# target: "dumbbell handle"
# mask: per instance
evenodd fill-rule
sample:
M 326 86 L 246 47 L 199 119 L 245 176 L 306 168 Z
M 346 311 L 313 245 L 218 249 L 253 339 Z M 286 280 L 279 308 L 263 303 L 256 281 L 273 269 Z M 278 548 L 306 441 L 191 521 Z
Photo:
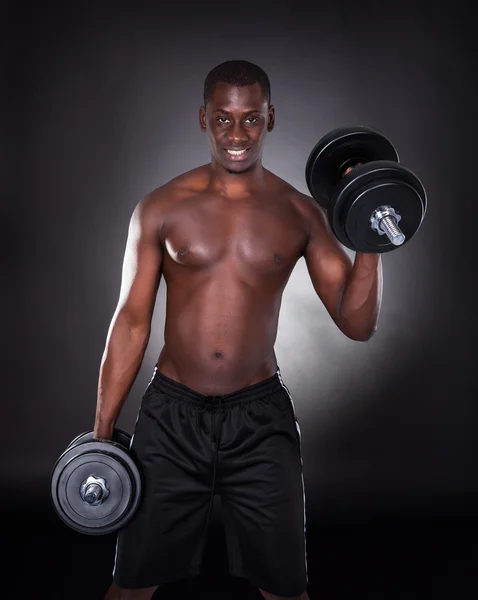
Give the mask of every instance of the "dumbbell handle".
M 85 501 L 90 504 L 94 504 L 98 500 L 100 499 L 103 494 L 102 488 L 97 484 L 91 484 L 87 486 L 85 491 L 84 498 Z
M 93 506 L 100 504 L 108 497 L 109 493 L 105 479 L 101 477 L 98 478 L 91 474 L 80 486 L 80 495 L 83 501 Z
M 370 219 L 371 227 L 380 235 L 386 234 L 392 244 L 397 246 L 403 244 L 405 240 L 405 236 L 398 226 L 398 222 L 401 220 L 401 216 L 397 214 L 391 206 L 379 206 L 372 214 Z

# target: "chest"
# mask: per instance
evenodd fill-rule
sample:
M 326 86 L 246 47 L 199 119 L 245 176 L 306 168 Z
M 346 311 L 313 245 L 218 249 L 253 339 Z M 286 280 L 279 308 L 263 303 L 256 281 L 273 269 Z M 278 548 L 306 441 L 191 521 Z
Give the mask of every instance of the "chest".
M 303 219 L 293 205 L 285 200 L 258 201 L 254 199 L 233 203 L 207 198 L 193 198 L 179 203 L 173 208 L 162 229 L 161 240 L 169 259 L 177 264 L 200 268 L 206 268 L 220 263 L 224 263 L 266 271 L 276 271 L 288 268 L 298 260 L 306 243 L 306 229 Z

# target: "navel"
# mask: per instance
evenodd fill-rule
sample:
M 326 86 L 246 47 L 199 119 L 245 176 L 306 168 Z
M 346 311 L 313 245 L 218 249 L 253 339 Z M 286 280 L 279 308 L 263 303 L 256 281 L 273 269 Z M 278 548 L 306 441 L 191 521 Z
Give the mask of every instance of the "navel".
M 277 264 L 282 264 L 283 260 L 281 256 L 277 254 L 274 254 L 274 262 Z

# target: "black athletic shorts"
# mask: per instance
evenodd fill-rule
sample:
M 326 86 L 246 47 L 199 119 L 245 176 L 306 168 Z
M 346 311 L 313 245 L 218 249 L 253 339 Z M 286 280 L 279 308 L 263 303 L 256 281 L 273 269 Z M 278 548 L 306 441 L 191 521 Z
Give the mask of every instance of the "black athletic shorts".
M 199 575 L 214 495 L 219 494 L 228 555 L 229 574 L 244 578 L 257 587 L 278 596 L 296 596 L 305 591 L 308 583 L 306 557 L 306 517 L 300 430 L 291 396 L 281 377 L 279 368 L 274 376 L 235 392 L 220 396 L 205 396 L 165 376 L 156 367 L 152 380 L 144 394 L 136 422 L 130 450 L 142 470 L 144 481 L 144 494 L 139 508 L 131 520 L 118 533 L 113 578 L 121 588 L 144 588 Z

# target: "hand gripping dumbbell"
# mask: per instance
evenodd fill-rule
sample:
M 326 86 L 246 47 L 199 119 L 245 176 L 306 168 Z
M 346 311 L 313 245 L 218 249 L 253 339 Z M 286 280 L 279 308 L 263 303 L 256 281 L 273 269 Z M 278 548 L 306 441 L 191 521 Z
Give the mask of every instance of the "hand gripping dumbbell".
M 112 440 L 104 440 L 94 439 L 92 431 L 77 436 L 57 460 L 51 473 L 50 486 L 54 508 L 59 517 L 70 527 L 79 532 L 92 535 L 108 534 L 121 528 L 128 522 L 136 511 L 140 503 L 142 484 L 140 472 L 129 451 L 131 435 L 119 429 L 115 429 Z
M 327 216 L 331 229 L 342 244 L 352 250 L 365 253 L 385 253 L 404 245 L 418 230 L 426 213 L 427 199 L 425 188 L 415 173 L 399 162 L 398 154 L 392 143 L 378 130 L 362 126 L 353 126 L 335 129 L 322 138 L 313 149 L 307 161 L 305 174 L 307 186 L 312 196 L 327 212 Z

